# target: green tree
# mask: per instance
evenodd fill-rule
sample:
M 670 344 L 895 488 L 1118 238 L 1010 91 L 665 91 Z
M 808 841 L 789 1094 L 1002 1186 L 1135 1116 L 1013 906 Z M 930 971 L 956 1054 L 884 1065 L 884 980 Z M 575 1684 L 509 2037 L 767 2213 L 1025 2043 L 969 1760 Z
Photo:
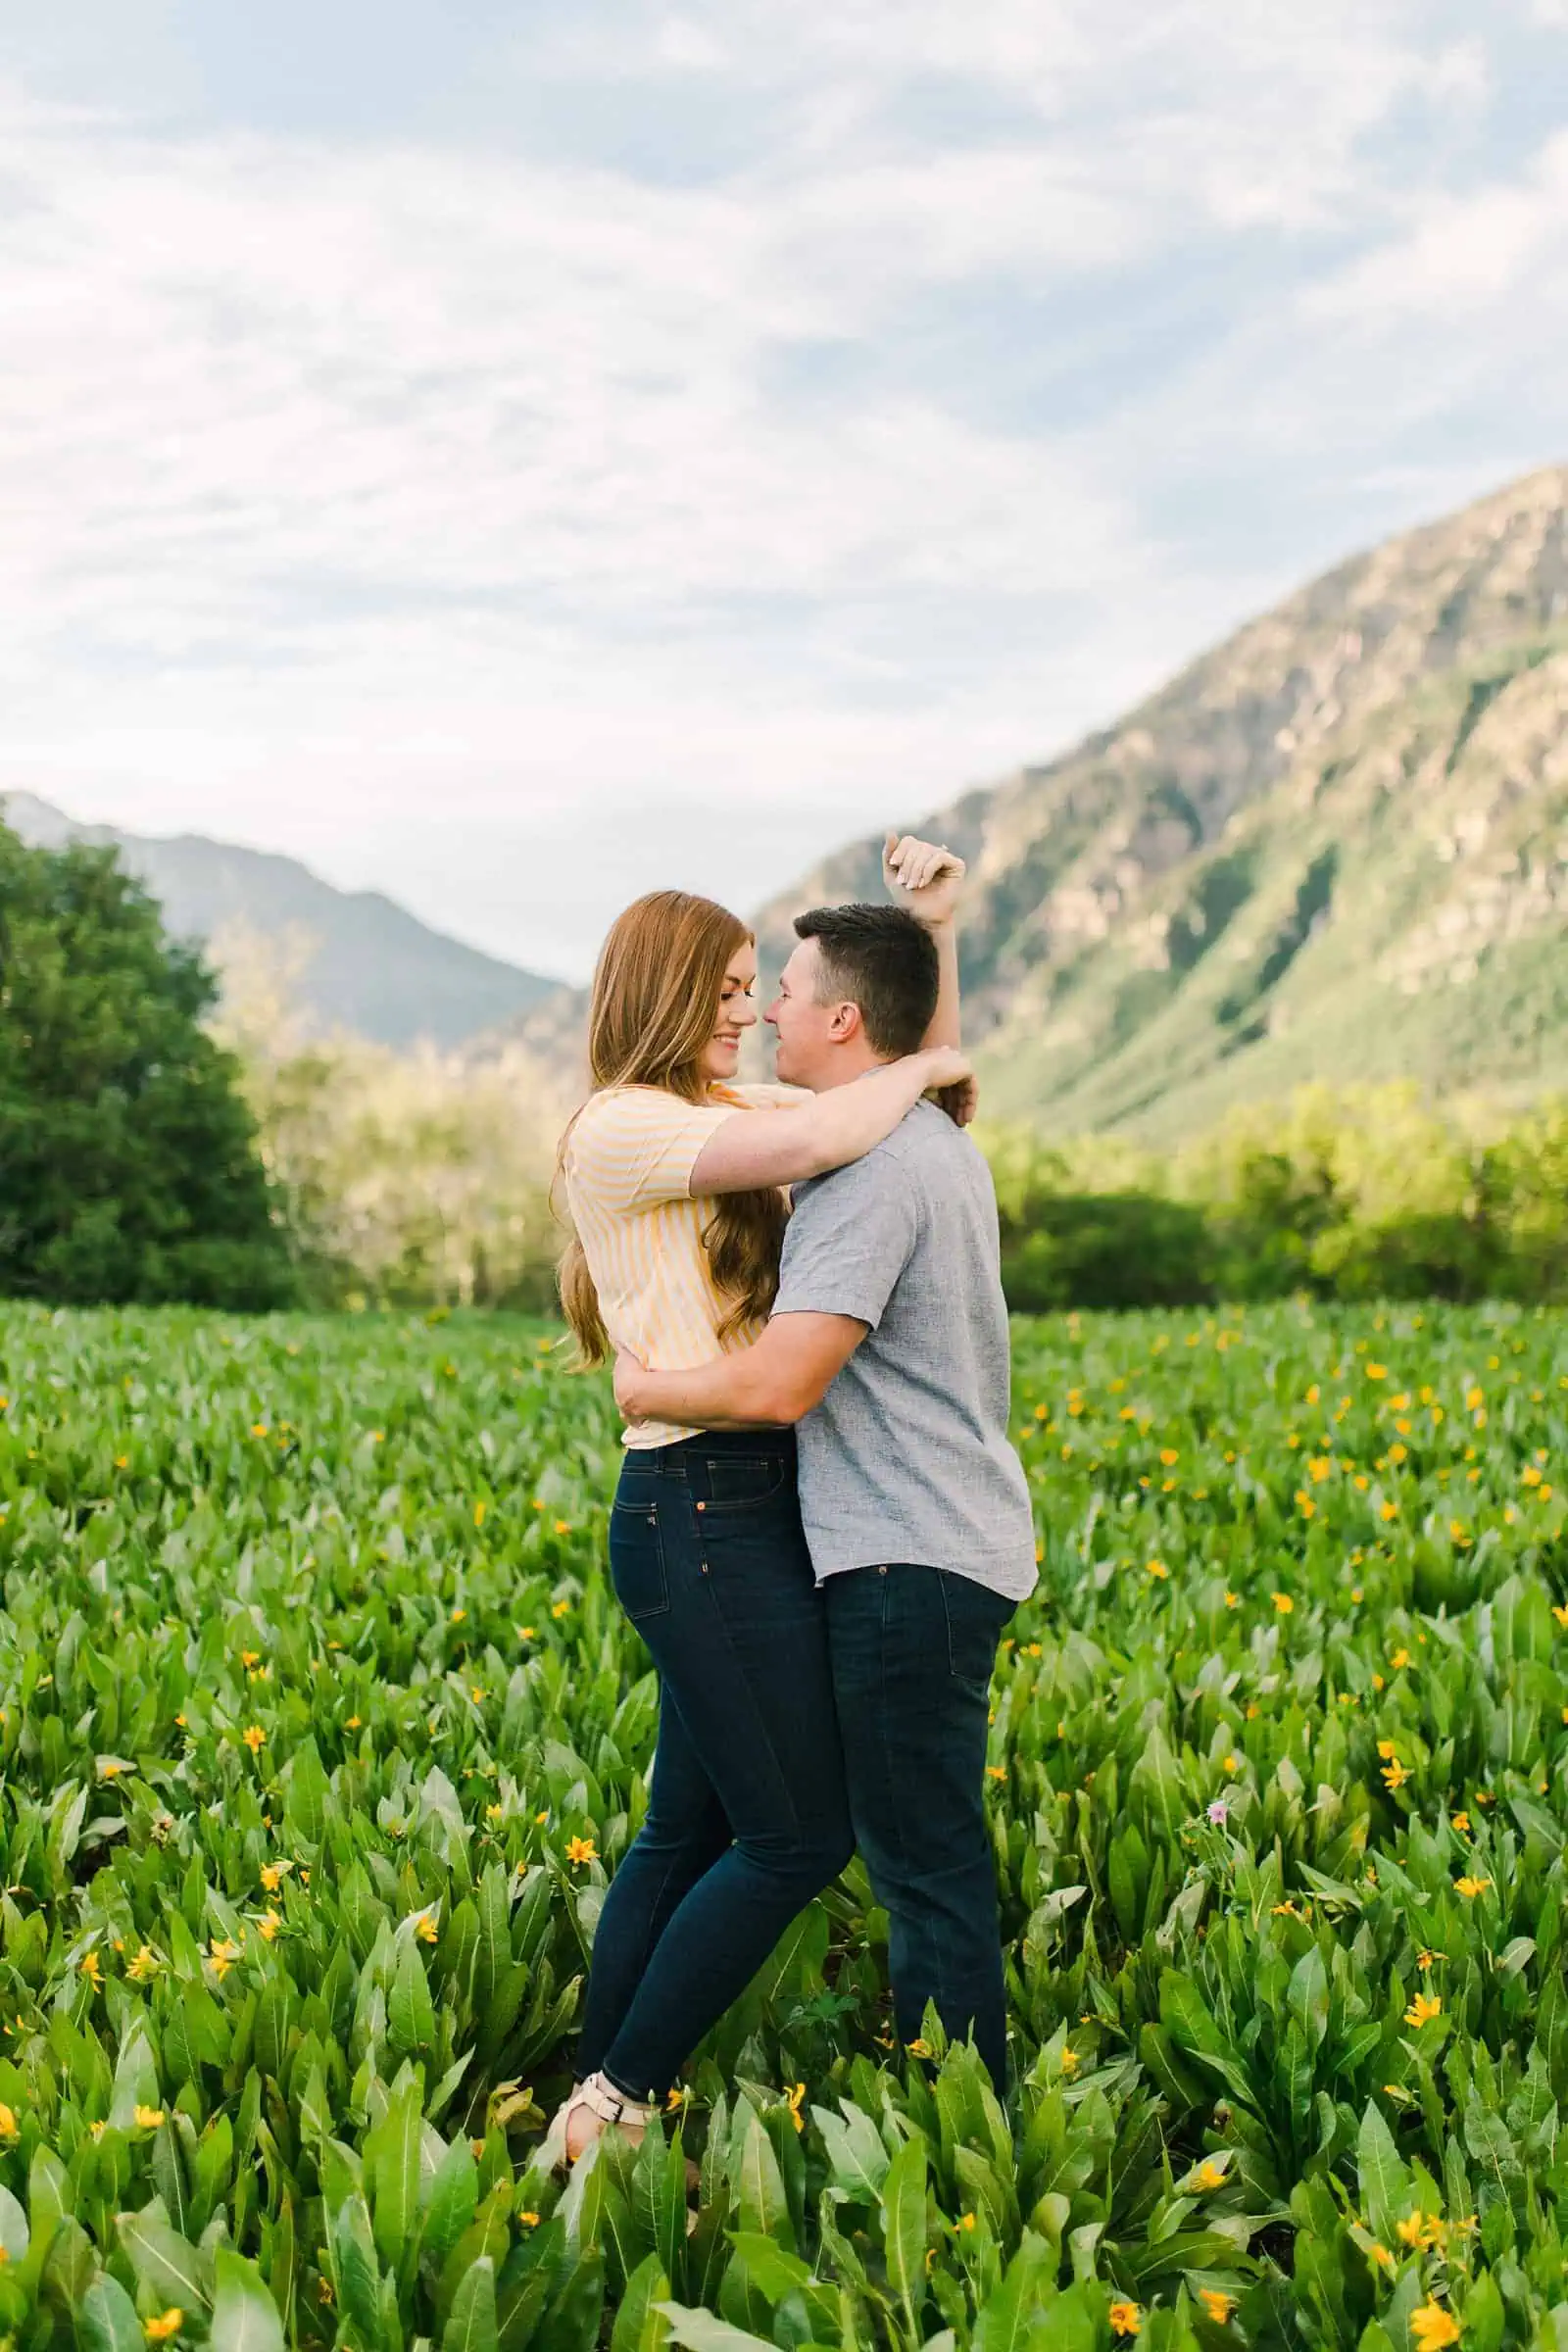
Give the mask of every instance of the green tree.
M 232 1307 L 264 1307 L 287 1301 L 295 1286 L 287 1244 L 255 1145 L 254 1122 L 237 1087 L 236 1065 L 201 1026 L 216 998 L 215 983 L 195 953 L 167 939 L 155 905 L 105 851 L 28 849 L 0 824 L 0 1292 L 74 1302 L 181 1300 Z

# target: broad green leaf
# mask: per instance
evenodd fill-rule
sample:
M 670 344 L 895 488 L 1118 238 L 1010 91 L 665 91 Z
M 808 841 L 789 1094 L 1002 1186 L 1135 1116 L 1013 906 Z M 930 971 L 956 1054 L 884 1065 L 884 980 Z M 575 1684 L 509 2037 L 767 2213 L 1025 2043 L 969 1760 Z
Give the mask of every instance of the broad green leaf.
M 119 2281 L 103 2272 L 88 2286 L 75 2315 L 78 2335 L 85 2352 L 146 2352 L 142 2325 L 132 2301 Z
M 760 2118 L 753 2112 L 747 2123 L 737 2184 L 739 2218 L 743 2229 L 788 2244 L 792 2235 L 786 2192 L 774 2149 Z
M 805 2284 L 811 2277 L 810 2266 L 799 2256 L 786 2251 L 771 2238 L 744 2229 L 734 2233 L 732 2241 L 737 2253 L 743 2260 L 752 2282 L 770 2304 L 778 2302 L 793 2289 Z
M 925 2282 L 927 2156 L 923 2142 L 914 2138 L 905 2144 L 890 2166 L 882 2189 L 885 2253 L 890 2283 L 903 2301 L 911 2326 L 924 2295 Z
M 367 2176 L 376 2251 L 384 2267 L 396 2270 L 417 2227 L 421 2137 L 420 2085 L 412 2080 L 396 2098 L 366 2143 Z
M 1369 2101 L 1364 2111 L 1358 2134 L 1356 2152 L 1357 2173 L 1369 2229 L 1381 2242 L 1393 2244 L 1396 2223 L 1403 2216 L 1408 2203 L 1408 2172 L 1399 2158 L 1389 2125 L 1376 2101 Z
M 458 2287 L 442 2338 L 442 2352 L 497 2352 L 497 2325 L 494 2264 L 488 2256 L 482 2256 L 469 2267 Z
M 208 2281 L 212 2274 L 202 2254 L 172 2228 L 159 2200 L 139 2212 L 120 2214 L 118 2224 L 121 2240 L 135 2272 L 161 2307 L 177 2306 L 189 2312 L 210 2310 L 213 2300 Z
M 610 2352 L 658 2352 L 670 2339 L 670 2327 L 660 2306 L 668 2299 L 669 2284 L 656 2254 L 648 2254 L 626 2279 L 612 2332 Z
M 420 2242 L 421 2256 L 439 2273 L 459 2239 L 474 2220 L 478 2197 L 478 2169 L 466 2138 L 461 2137 L 451 2142 L 432 2182 L 422 2224 Z
M 215 2255 L 215 2286 L 210 2332 L 211 2352 L 285 2352 L 285 2338 L 275 2304 L 254 2264 L 222 2246 Z
M 690 2348 L 690 2352 L 776 2352 L 769 2339 L 759 2337 L 724 2321 L 708 2311 L 692 2309 L 671 2300 L 655 2306 L 668 2324 L 670 2335 L 676 2343 Z

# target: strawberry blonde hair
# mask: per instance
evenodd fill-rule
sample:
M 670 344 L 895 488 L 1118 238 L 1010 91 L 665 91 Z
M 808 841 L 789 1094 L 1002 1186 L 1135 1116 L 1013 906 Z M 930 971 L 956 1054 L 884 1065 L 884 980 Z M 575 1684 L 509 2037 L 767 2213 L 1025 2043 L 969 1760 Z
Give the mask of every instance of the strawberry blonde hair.
M 754 934 L 737 916 L 708 899 L 677 891 L 660 891 L 637 900 L 615 919 L 601 951 L 592 985 L 587 1054 L 593 1090 L 631 1086 L 658 1087 L 695 1104 L 709 1096 L 700 1060 L 714 1032 L 725 974 L 737 948 L 754 942 Z M 718 1330 L 721 1342 L 770 1310 L 776 1296 L 786 1211 L 776 1186 L 715 1196 L 702 1235 L 715 1286 L 730 1303 Z M 564 1311 L 578 1343 L 583 1367 L 602 1365 L 612 1351 L 596 1289 L 579 1238 L 573 1231 L 559 1263 L 559 1287 Z M 557 1163 L 558 1188 L 575 1117 L 562 1138 Z

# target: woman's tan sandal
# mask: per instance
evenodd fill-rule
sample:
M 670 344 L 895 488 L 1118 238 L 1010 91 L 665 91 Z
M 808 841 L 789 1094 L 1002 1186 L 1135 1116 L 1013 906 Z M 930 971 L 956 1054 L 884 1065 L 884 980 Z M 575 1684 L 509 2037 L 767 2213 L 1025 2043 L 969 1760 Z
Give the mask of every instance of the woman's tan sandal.
M 558 2170 L 566 2163 L 565 2146 L 566 2119 L 573 2104 L 577 2102 L 581 2088 L 581 2082 L 574 2080 L 570 2092 L 558 2108 L 550 2121 L 545 2136 L 532 2160 L 534 2165 L 543 2170 Z
M 654 2104 L 635 2100 L 617 2090 L 601 2073 L 595 2073 L 579 2083 L 563 2107 L 552 2128 L 547 2145 L 555 2144 L 559 2124 L 560 2147 L 554 2161 L 558 2164 L 576 2161 L 569 2145 L 572 2119 L 583 2110 L 599 2119 L 602 2129 L 620 2128 L 640 2133 L 659 2111 Z M 601 2134 L 595 2132 L 583 2143 L 583 2149 Z

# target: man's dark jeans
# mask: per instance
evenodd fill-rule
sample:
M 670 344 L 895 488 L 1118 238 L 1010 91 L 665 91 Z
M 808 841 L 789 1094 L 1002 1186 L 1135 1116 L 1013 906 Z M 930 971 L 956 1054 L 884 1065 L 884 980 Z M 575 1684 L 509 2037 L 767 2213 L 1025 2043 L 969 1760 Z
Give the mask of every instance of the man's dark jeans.
M 829 1663 L 823 1596 L 816 1589 L 798 1508 L 794 1431 L 716 1432 L 625 1456 L 612 1515 L 609 1563 L 617 1598 L 650 1649 L 661 1676 L 661 1719 L 648 1816 L 610 1886 L 599 1920 L 578 2056 L 579 2074 L 603 2070 L 617 2088 L 636 2098 L 663 2092 L 690 2052 L 748 1984 L 798 1912 L 846 1867 L 854 1847 Z
M 855 1832 L 878 1900 L 888 1912 L 896 2031 L 905 2043 L 918 2037 L 926 2002 L 933 2001 L 949 2038 L 973 2037 L 1000 2095 L 1006 2080 L 1005 2014 L 995 1873 L 983 1800 L 991 1679 L 1000 1636 L 1016 1605 L 965 1577 L 927 1566 L 891 1564 L 830 1575 L 825 1585 L 832 1671 Z

